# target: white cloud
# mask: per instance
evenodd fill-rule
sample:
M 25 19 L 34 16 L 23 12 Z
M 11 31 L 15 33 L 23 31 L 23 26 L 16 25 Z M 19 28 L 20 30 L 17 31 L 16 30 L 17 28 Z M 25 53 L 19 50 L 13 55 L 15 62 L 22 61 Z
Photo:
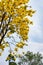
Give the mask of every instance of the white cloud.
M 32 8 L 36 10 L 36 12 L 32 18 L 33 22 L 33 26 L 30 27 L 30 30 L 29 37 L 31 41 L 36 42 L 42 43 L 43 41 L 43 24 L 42 13 L 43 13 L 42 10 L 43 12 L 42 7 L 43 7 L 41 1 L 42 3 L 42 0 L 38 1 L 39 0 L 31 0 L 30 3 L 32 7 Z M 37 4 L 37 5 L 36 6 L 36 4 Z
M 33 53 L 39 52 L 43 54 L 43 43 L 39 43 L 33 42 L 29 42 L 29 51 L 35 52 Z

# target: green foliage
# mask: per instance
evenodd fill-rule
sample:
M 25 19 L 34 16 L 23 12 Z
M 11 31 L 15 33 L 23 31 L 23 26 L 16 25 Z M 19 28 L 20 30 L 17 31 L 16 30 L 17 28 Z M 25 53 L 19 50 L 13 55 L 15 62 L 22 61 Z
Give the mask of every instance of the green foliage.
M 43 59 L 42 55 L 38 52 L 34 54 L 32 52 L 28 51 L 21 59 L 20 57 L 20 63 L 19 61 L 18 65 L 25 65 L 23 64 L 28 65 L 43 65 L 42 59 Z
M 9 65 L 18 65 L 14 62 L 9 62 Z

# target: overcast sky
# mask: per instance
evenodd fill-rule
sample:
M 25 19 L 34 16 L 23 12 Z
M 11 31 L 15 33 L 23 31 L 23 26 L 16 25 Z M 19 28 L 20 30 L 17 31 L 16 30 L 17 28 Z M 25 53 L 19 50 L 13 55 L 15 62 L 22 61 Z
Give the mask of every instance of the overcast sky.
M 31 0 L 31 2 L 30 2 L 34 10 L 35 8 L 36 12 L 34 16 L 33 15 L 33 20 L 34 24 L 31 29 L 30 37 L 31 41 L 41 43 L 43 43 L 43 0 Z
M 36 12 L 33 17 L 32 19 L 34 24 L 30 27 L 29 40 L 28 41 L 29 45 L 28 50 L 35 52 L 41 52 L 43 55 L 43 0 L 31 0 L 30 3 L 30 4 L 32 7 L 32 8 L 36 10 Z M 0 58 L 0 65 L 8 65 L 8 64 L 6 61 L 5 63 L 5 59 L 7 55 L 6 55 L 8 51 L 8 49 L 6 53 L 6 49 L 3 54 Z M 26 47 L 25 51 L 27 49 Z

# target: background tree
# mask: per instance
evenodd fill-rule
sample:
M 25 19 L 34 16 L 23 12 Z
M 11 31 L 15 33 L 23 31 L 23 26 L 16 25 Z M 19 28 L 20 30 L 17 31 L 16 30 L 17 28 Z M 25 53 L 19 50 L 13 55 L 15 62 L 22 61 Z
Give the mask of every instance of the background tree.
M 23 64 L 28 65 L 43 65 L 42 58 L 43 60 L 43 56 L 38 52 L 34 54 L 32 52 L 28 51 L 25 55 L 20 58 L 20 63 L 19 61 L 18 65 L 25 65 Z
M 16 51 L 17 52 L 18 50 L 18 48 L 23 48 L 24 45 L 28 45 L 24 42 L 28 40 L 28 39 L 29 25 L 32 24 L 33 24 L 32 21 L 29 20 L 29 16 L 32 17 L 33 13 L 35 13 L 34 9 L 33 11 L 31 7 L 32 6 L 28 6 L 28 4 L 29 0 L 0 0 L 0 48 L 2 51 L 6 48 L 4 47 L 8 47 L 6 46 L 10 47 L 10 52 L 6 60 L 10 60 L 11 59 L 15 60 L 15 59 L 18 55 L 15 54 Z M 15 51 L 15 52 L 13 52 L 11 50 L 10 43 L 8 41 L 6 42 L 5 38 L 10 38 L 10 36 L 13 32 L 14 34 L 15 32 L 19 35 L 20 41 L 18 42 L 16 42 L 14 38 L 13 38 L 15 42 L 15 44 L 12 43 L 15 47 L 14 51 Z M 0 56 L 1 54 L 3 52 L 0 52 Z M 29 7 L 29 9 L 27 8 Z M 12 40 L 12 42 L 13 42 L 13 41 Z

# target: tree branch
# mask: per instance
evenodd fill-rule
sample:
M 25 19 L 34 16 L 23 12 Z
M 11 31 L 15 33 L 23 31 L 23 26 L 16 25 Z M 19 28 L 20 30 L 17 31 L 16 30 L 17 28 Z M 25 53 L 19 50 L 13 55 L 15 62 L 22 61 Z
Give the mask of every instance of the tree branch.
M 6 14 L 6 12 L 4 12 L 4 15 L 3 13 L 2 18 L 0 27 L 1 29 L 2 24 Z
M 5 34 L 4 32 L 0 41 L 0 45 L 2 42 L 2 41 L 4 38 L 8 30 L 8 26 L 10 22 L 11 16 L 9 18 L 8 25 L 7 23 L 5 27 L 6 29 Z

